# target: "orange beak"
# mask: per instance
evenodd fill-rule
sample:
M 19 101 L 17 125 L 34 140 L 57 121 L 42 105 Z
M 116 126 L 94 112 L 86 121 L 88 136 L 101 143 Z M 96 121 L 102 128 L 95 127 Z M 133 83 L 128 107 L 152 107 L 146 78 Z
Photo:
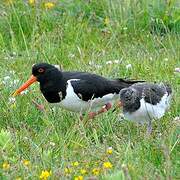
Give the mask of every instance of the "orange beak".
M 26 89 L 32 84 L 37 81 L 37 78 L 35 76 L 31 75 L 31 77 L 19 88 L 13 93 L 13 96 L 15 96 L 19 94 Z

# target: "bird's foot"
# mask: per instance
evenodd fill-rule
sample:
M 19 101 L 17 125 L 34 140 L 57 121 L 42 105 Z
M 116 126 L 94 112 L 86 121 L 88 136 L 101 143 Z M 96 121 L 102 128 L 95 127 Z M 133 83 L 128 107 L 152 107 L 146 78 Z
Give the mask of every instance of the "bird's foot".
M 34 100 L 32 100 L 33 104 L 35 105 L 37 109 L 41 111 L 45 111 L 45 109 L 44 105 L 39 104 Z

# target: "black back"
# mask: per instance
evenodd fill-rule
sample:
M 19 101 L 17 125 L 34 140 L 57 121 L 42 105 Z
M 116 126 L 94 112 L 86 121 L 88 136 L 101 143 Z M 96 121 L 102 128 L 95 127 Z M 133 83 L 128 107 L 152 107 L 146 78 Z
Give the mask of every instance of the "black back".
M 46 81 L 46 83 L 41 83 L 40 81 L 40 88 L 43 94 L 47 101 L 51 103 L 55 103 L 59 102 L 63 99 L 65 98 L 66 94 L 67 81 L 71 79 L 78 79 L 78 81 L 75 81 L 71 80 L 71 85 L 72 85 L 75 92 L 82 100 L 86 101 L 90 100 L 94 98 L 101 97 L 110 93 L 116 93 L 118 94 L 122 88 L 124 88 L 128 87 L 133 84 L 139 82 L 143 82 L 141 81 L 135 81 L 119 79 L 114 80 L 110 80 L 98 75 L 84 72 L 65 72 L 55 71 L 50 73 L 50 77 L 48 74 Z M 61 92 L 61 95 L 59 95 L 59 92 Z
M 65 78 L 74 79 L 80 79 L 77 81 L 71 81 L 71 83 L 74 89 L 75 93 L 79 95 L 79 98 L 80 96 L 82 100 L 87 101 L 95 98 L 102 97 L 105 95 L 112 93 L 113 95 L 114 93 L 118 94 L 122 88 L 128 87 L 134 83 L 138 82 L 140 81 L 133 81 L 120 79 L 114 80 L 110 80 L 98 75 L 94 74 L 87 73 L 81 72 L 63 72 L 63 74 Z

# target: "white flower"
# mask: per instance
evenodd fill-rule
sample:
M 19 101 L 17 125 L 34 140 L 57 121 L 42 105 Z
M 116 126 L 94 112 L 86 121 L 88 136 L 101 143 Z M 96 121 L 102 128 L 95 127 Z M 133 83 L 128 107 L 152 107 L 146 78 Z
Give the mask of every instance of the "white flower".
M 132 68 L 132 65 L 131 64 L 127 64 L 126 67 L 127 71 L 128 70 Z
M 21 95 L 26 94 L 29 92 L 27 89 L 25 90 L 20 93 Z
M 164 62 L 165 60 L 167 63 L 168 59 L 169 58 L 164 58 Z
M 176 72 L 180 73 L 180 68 L 176 68 L 175 67 L 174 72 Z
M 112 147 L 108 147 L 107 150 L 112 150 L 113 148 Z
M 123 30 L 127 30 L 127 27 L 124 27 Z
M 70 58 L 74 58 L 75 56 L 76 55 L 71 53 L 67 56 Z
M 55 143 L 50 141 L 49 144 L 54 147 L 56 144 Z
M 174 119 L 174 121 L 180 121 L 180 117 L 178 116 L 177 115 Z
M 18 84 L 19 82 L 19 80 L 17 79 L 13 81 L 13 84 Z
M 120 60 L 114 60 L 114 63 L 119 64 L 123 61 Z
M 121 113 L 120 112 L 118 120 L 121 121 L 122 121 L 126 118 L 124 118 L 124 115 L 125 114 Z
M 15 73 L 16 72 L 12 70 L 10 71 L 9 72 L 9 73 L 14 75 Z
M 12 78 L 9 77 L 11 76 L 6 76 L 2 79 L 4 79 L 4 81 L 6 81 Z
M 95 62 L 91 61 L 87 64 L 92 65 L 94 65 L 94 63 Z
M 16 99 L 13 97 L 9 97 L 9 104 L 12 104 L 16 102 Z
M 114 64 L 113 63 L 112 61 L 108 61 L 107 60 L 106 65 L 110 64 Z

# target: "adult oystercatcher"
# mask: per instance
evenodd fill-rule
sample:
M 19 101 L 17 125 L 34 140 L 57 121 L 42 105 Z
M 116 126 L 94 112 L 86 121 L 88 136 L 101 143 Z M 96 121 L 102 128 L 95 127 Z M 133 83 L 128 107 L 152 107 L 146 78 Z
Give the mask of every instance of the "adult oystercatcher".
M 170 102 L 172 95 L 172 90 L 170 86 L 166 84 L 161 83 L 161 84 L 154 83 L 149 83 L 143 82 L 145 83 L 137 83 L 127 88 L 125 88 L 120 91 L 120 99 L 121 105 L 123 108 L 123 112 L 126 119 L 137 122 L 142 124 L 144 123 L 148 123 L 148 127 L 147 131 L 149 135 L 150 134 L 152 130 L 152 125 L 151 123 L 153 119 L 159 119 L 164 116 L 164 115 L 170 104 Z
M 83 113 L 90 109 L 89 117 L 92 118 L 96 115 L 108 110 L 116 101 L 119 101 L 119 93 L 121 89 L 126 88 L 130 86 L 135 83 L 140 82 L 140 81 L 127 80 L 119 79 L 110 80 L 98 75 L 84 72 L 65 72 L 60 70 L 57 66 L 44 63 L 40 63 L 32 66 L 32 74 L 29 80 L 23 84 L 20 88 L 16 90 L 13 96 L 15 96 L 19 94 L 26 89 L 32 84 L 38 81 L 40 84 L 40 89 L 42 93 L 46 100 L 50 103 L 58 104 L 59 106 L 71 111 Z

